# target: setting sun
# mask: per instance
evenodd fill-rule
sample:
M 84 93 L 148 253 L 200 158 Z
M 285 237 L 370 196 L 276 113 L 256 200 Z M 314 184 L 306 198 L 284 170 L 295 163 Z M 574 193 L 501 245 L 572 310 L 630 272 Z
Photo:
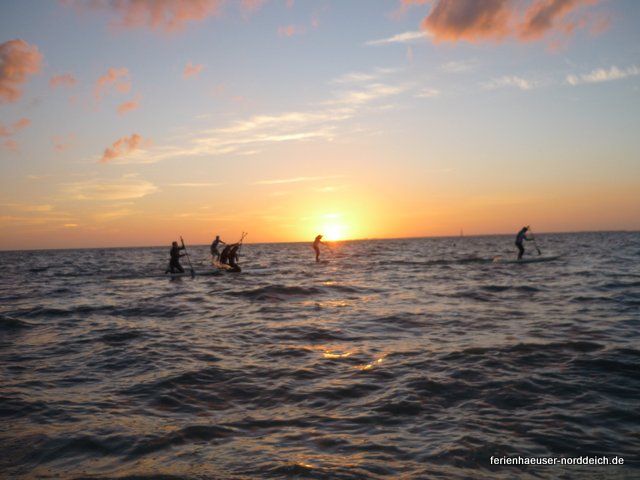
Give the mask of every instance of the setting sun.
M 324 238 L 329 241 L 336 241 L 344 239 L 344 229 L 341 225 L 333 224 L 327 224 L 322 228 Z

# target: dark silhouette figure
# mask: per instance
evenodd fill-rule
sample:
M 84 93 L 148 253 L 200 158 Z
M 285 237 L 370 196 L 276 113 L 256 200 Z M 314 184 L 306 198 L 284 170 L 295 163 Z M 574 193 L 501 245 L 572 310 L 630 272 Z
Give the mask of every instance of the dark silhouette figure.
M 220 263 L 226 265 L 230 267 L 229 271 L 240 272 L 241 269 L 237 262 L 238 262 L 238 250 L 240 247 L 241 243 L 240 242 L 233 244 L 227 244 L 223 250 L 220 256 Z
M 519 251 L 518 256 L 518 260 L 520 260 L 524 254 L 525 253 L 525 249 L 523 243 L 525 240 L 529 240 L 530 239 L 526 237 L 527 232 L 530 228 L 525 226 L 518 233 L 515 241 L 515 245 L 516 245 Z
M 181 254 L 179 250 L 185 250 L 184 242 L 180 247 L 176 241 L 172 241 L 172 247 L 170 251 L 170 259 L 169 268 L 166 273 L 183 273 L 184 269 L 181 265 L 179 260 L 181 256 L 185 256 L 185 254 Z
M 226 245 L 226 243 L 221 240 L 219 236 L 216 236 L 215 240 L 212 243 L 210 248 L 212 257 L 216 260 L 220 261 L 220 253 L 218 250 L 218 245 Z
M 317 235 L 314 241 L 313 246 L 314 251 L 315 249 L 316 258 L 316 262 L 320 262 L 320 249 L 321 239 L 324 237 L 321 235 Z

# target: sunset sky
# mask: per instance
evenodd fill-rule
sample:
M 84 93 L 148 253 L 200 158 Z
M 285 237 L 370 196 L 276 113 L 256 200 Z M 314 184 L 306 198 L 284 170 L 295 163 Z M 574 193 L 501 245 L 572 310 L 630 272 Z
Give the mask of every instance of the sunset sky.
M 209 243 L 216 234 L 231 242 L 248 230 L 248 242 L 312 240 L 319 232 L 336 239 L 512 233 L 529 223 L 539 232 L 640 229 L 640 2 L 633 0 L 241 0 L 85 1 L 0 0 L 0 249 L 167 245 L 181 235 L 191 244 Z

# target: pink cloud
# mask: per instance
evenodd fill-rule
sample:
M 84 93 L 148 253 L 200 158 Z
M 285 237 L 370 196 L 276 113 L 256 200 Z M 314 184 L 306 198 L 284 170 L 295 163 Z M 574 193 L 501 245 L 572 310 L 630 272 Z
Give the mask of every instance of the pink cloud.
M 243 11 L 247 12 L 251 12 L 256 10 L 260 8 L 265 1 L 266 0 L 242 0 L 242 7 Z
M 127 68 L 110 68 L 107 73 L 99 78 L 96 82 L 94 93 L 97 99 L 100 99 L 106 90 L 112 87 L 116 90 L 122 93 L 126 93 L 130 90 L 131 84 L 130 80 L 128 80 L 129 73 Z
M 13 124 L 11 127 L 7 127 L 0 123 L 0 137 L 4 137 L 9 138 L 11 137 L 19 131 L 27 127 L 31 124 L 31 120 L 26 118 L 22 118 Z
M 584 28 L 597 19 L 591 12 L 583 12 L 584 7 L 597 5 L 601 0 L 530 0 L 526 1 L 508 0 L 432 0 L 401 0 L 404 7 L 413 4 L 433 3 L 430 13 L 422 22 L 422 27 L 430 32 L 436 42 L 451 41 L 449 42 L 466 41 L 473 43 L 483 41 L 502 41 L 508 38 L 515 38 L 520 41 L 537 41 L 554 35 L 569 36 L 579 29 Z M 599 24 L 601 29 L 603 24 L 601 20 Z M 597 27 L 592 27 L 592 32 Z
M 292 36 L 304 33 L 304 29 L 296 26 L 294 25 L 289 25 L 287 26 L 283 26 L 278 28 L 278 35 L 281 36 L 292 37 Z
M 73 142 L 75 139 L 75 135 L 71 134 L 67 139 L 58 136 L 53 138 L 54 150 L 58 152 L 63 152 L 69 150 L 72 146 Z
M 525 20 L 519 29 L 519 35 L 522 40 L 536 40 L 541 38 L 556 28 L 564 29 L 570 33 L 574 31 L 578 24 L 574 22 L 565 21 L 566 17 L 576 9 L 586 5 L 594 5 L 599 0 L 538 0 L 531 5 L 525 14 Z M 586 16 L 580 20 L 583 27 L 586 23 Z
M 111 147 L 106 148 L 99 162 L 100 163 L 107 163 L 121 157 L 128 155 L 139 148 L 150 144 L 150 140 L 145 140 L 138 134 L 133 133 L 130 137 L 123 137 L 114 142 Z
M 38 73 L 40 70 L 43 57 L 37 46 L 31 45 L 20 39 L 15 39 L 0 44 L 0 102 L 5 102 L 10 103 L 18 101 L 22 95 L 21 87 L 27 80 L 28 76 Z
M 26 118 L 22 118 L 13 125 L 14 131 L 18 131 L 24 128 L 25 128 L 31 124 L 31 120 L 30 120 Z
M 204 65 L 202 64 L 194 65 L 190 61 L 186 66 L 183 72 L 183 78 L 186 79 L 190 77 L 196 76 L 201 72 L 204 67 Z
M 139 102 L 140 100 L 141 99 L 137 98 L 130 101 L 126 102 L 125 102 L 118 106 L 117 111 L 118 113 L 122 115 L 138 109 L 139 107 Z
M 19 146 L 17 142 L 16 143 L 13 139 L 9 139 L 4 142 L 3 143 L 3 147 L 7 150 L 15 153 L 19 152 Z
M 94 0 L 90 3 L 83 0 L 67 0 L 63 4 L 67 6 L 74 6 L 80 12 L 90 10 L 105 11 L 114 15 L 116 19 L 110 23 L 114 28 L 129 29 L 142 28 L 169 33 L 181 31 L 187 23 L 201 21 L 213 15 L 219 15 L 223 0 Z
M 474 0 L 440 0 L 434 7 L 429 15 L 422 23 L 423 28 L 432 32 L 435 42 L 466 40 L 472 42 L 480 38 L 503 39 L 509 32 L 508 26 L 512 13 L 508 0 L 485 0 L 481 2 Z
M 49 81 L 49 85 L 52 87 L 58 87 L 65 86 L 69 87 L 77 85 L 78 83 L 77 79 L 73 75 L 69 73 L 58 75 L 53 76 Z

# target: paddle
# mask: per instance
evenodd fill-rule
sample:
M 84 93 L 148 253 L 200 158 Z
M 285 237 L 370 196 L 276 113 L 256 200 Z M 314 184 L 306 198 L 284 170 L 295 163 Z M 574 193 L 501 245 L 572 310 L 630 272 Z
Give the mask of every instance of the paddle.
M 539 249 L 535 239 L 535 237 L 530 227 L 528 227 L 528 229 L 531 235 L 531 240 L 532 240 L 537 251 L 538 255 L 541 255 L 541 250 Z
M 182 236 L 180 237 L 182 244 L 184 251 L 185 249 L 185 254 L 187 258 L 190 268 L 192 278 L 193 277 L 195 277 L 195 272 L 193 267 L 188 253 L 186 249 Z

